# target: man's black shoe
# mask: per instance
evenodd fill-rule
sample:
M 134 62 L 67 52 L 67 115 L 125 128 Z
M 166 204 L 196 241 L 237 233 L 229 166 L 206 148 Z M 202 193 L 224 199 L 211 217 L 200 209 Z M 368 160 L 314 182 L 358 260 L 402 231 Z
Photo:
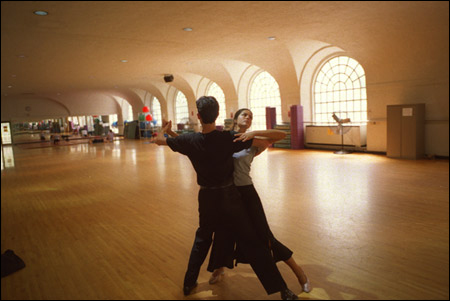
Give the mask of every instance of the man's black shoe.
M 281 296 L 282 300 L 298 300 L 298 296 L 292 292 L 292 291 L 287 288 L 282 291 L 281 292 Z
M 186 284 L 183 288 L 183 291 L 185 296 L 188 296 L 191 292 L 198 284 L 197 281 L 194 285 L 190 286 L 186 286 Z

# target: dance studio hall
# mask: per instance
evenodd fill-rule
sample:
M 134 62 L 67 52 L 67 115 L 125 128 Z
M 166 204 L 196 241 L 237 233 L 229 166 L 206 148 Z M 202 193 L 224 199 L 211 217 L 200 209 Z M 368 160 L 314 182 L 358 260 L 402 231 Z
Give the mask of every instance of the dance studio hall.
M 1 1 L 1 300 L 281 300 L 449 300 L 449 1 Z M 206 122 L 197 105 L 205 99 L 218 101 L 215 123 Z M 281 280 L 274 292 L 267 289 L 274 274 Z M 210 137 L 225 137 L 223 149 Z M 271 272 L 249 263 L 259 259 Z M 195 146 L 202 154 L 186 150 L 181 145 Z M 217 196 L 201 202 L 203 194 Z M 237 192 L 227 202 L 227 191 Z M 243 193 L 252 188 L 253 198 Z M 205 168 L 193 166 L 197 159 Z M 200 270 L 192 272 L 193 261 Z M 221 162 L 218 153 L 227 153 Z M 252 141 L 232 141 L 246 137 Z

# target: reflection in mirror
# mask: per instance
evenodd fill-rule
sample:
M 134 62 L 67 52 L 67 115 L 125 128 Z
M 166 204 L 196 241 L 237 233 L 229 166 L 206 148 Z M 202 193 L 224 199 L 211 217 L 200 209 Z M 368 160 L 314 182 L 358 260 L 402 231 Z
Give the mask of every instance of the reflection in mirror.
M 64 136 L 78 138 L 82 135 L 86 136 L 94 135 L 94 124 L 96 119 L 102 127 L 102 132 L 108 133 L 111 128 L 114 133 L 118 134 L 117 114 L 103 116 L 99 115 L 87 116 L 75 116 L 29 121 L 13 121 L 11 127 L 12 139 L 15 144 L 40 142 L 42 143 L 49 142 L 54 134 L 58 134 L 64 138 Z
M 4 146 L 1 148 L 2 162 L 1 168 L 2 170 L 5 168 L 10 168 L 14 167 L 14 158 L 13 147 L 11 146 Z

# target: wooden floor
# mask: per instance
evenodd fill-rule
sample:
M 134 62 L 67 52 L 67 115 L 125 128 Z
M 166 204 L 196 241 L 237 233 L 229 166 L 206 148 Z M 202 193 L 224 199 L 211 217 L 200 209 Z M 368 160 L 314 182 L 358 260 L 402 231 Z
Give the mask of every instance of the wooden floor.
M 194 171 L 188 159 L 168 148 L 133 140 L 125 140 L 107 144 L 83 144 L 61 147 L 28 149 L 13 147 L 14 158 L 1 172 L 1 252 L 11 248 L 26 262 L 26 268 L 1 279 L 1 299 L 183 299 L 192 300 L 249 299 L 278 300 L 279 294 L 267 295 L 248 264 L 227 271 L 223 281 L 215 285 L 208 285 L 209 274 L 204 264 L 195 293 L 185 298 L 181 288 L 190 250 L 198 223 L 197 204 L 198 188 Z M 271 149 L 255 159 L 252 170 L 255 185 L 262 199 L 270 225 L 277 238 L 294 251 L 294 257 L 310 278 L 314 291 L 299 294 L 300 299 L 449 299 L 449 160 L 394 160 L 381 155 L 362 154 L 336 155 L 328 151 Z M 300 293 L 300 287 L 294 275 L 284 263 L 278 263 L 279 268 L 289 287 L 296 293 Z

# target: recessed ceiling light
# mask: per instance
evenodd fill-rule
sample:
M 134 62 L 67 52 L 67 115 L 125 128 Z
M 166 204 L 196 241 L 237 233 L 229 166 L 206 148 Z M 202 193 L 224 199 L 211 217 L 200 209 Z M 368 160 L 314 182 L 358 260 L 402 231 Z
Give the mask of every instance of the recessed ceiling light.
M 8 88 L 12 88 L 11 84 L 10 86 L 9 84 Z
M 40 16 L 44 16 L 48 15 L 48 12 L 44 11 L 36 11 L 33 13 Z
M 275 36 L 271 36 L 266 39 L 270 40 L 274 40 L 277 38 Z
M 129 61 L 125 59 L 124 59 L 119 62 L 125 63 Z
M 182 29 L 185 31 L 193 31 L 193 29 L 189 27 L 187 27 Z

